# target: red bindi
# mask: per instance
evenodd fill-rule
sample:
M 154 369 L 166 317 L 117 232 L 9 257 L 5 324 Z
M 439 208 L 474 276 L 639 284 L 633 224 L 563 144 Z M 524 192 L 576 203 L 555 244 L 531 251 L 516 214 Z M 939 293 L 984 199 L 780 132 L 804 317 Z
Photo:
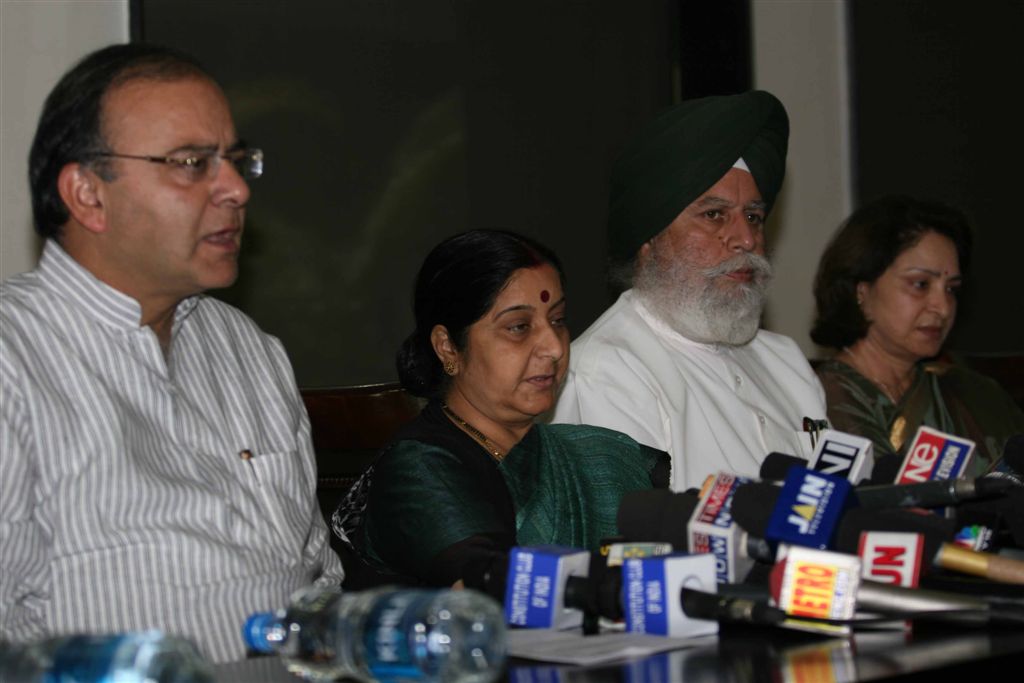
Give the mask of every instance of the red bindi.
M 542 290 L 540 294 L 540 298 L 542 302 L 548 302 L 548 301 L 550 297 L 550 293 L 546 290 Z

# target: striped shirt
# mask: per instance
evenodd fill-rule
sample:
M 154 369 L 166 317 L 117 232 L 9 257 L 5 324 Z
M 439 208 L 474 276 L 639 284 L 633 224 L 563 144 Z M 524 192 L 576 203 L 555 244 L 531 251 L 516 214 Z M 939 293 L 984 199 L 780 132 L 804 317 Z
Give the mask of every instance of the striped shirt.
M 11 278 L 0 285 L 0 639 L 23 641 L 60 633 L 125 631 L 154 628 L 191 637 L 214 662 L 238 659 L 245 653 L 240 629 L 249 612 L 281 608 L 292 591 L 313 581 L 338 583 L 343 576 L 315 498 L 316 474 L 308 420 L 283 347 L 235 308 L 203 295 L 184 300 L 177 306 L 167 358 L 151 328 L 141 326 L 138 302 L 103 284 L 50 240 L 35 271 Z

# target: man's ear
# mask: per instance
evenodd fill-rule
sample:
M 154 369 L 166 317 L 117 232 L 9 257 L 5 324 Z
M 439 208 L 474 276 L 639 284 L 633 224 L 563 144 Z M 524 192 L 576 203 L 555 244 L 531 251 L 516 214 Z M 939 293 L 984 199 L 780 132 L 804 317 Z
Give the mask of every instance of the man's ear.
M 639 249 L 635 260 L 637 264 L 642 264 L 647 262 L 651 257 L 653 250 L 653 238 L 643 243 Z
M 58 177 L 58 191 L 72 218 L 88 230 L 97 233 L 106 231 L 106 219 L 100 184 L 101 180 L 96 174 L 79 163 L 69 163 L 62 168 Z

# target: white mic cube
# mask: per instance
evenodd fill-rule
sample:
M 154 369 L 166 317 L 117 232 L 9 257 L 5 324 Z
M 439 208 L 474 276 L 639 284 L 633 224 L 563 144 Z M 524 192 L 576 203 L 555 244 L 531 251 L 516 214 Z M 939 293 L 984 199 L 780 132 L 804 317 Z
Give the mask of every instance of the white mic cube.
M 507 624 L 530 628 L 564 629 L 581 625 L 583 616 L 581 610 L 565 608 L 565 596 L 566 584 L 569 576 L 588 577 L 589 571 L 590 553 L 580 549 L 558 546 L 537 546 L 533 547 L 515 547 L 510 551 L 505 600 L 505 615 Z
M 742 530 L 734 523 L 731 512 L 732 497 L 740 485 L 751 482 L 749 478 L 727 473 L 720 473 L 711 481 L 688 523 L 689 549 L 693 554 L 709 553 L 715 556 L 717 581 L 721 583 L 741 582 L 750 571 L 754 562 L 747 557 L 741 544 L 743 540 Z
M 815 471 L 844 478 L 854 484 L 871 476 L 874 464 L 873 444 L 869 439 L 836 430 L 824 430 L 819 437 L 815 450 L 809 462 L 808 468 Z
M 718 633 L 718 621 L 691 618 L 682 610 L 681 595 L 683 587 L 710 593 L 717 593 L 715 556 L 708 554 L 691 555 L 672 555 L 660 557 L 627 559 L 623 566 L 622 584 L 622 601 L 627 631 L 674 637 L 689 637 Z

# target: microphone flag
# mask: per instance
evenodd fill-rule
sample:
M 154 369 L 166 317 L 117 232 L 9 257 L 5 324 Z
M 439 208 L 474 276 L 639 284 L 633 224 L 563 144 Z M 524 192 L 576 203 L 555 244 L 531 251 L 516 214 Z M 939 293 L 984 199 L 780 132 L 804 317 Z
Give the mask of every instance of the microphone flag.
M 568 576 L 586 577 L 589 573 L 590 553 L 581 549 L 559 546 L 535 546 L 531 547 L 515 547 L 510 551 L 505 598 L 505 616 L 508 624 L 520 627 L 562 629 L 580 626 L 583 618 L 581 610 L 565 608 L 565 592 Z
M 846 506 L 846 501 L 853 487 L 849 480 L 804 468 L 792 467 L 787 474 L 775 505 L 772 510 L 765 533 L 767 539 L 784 543 L 822 549 L 828 547 L 839 520 Z
M 711 593 L 717 592 L 715 557 L 709 554 L 677 555 L 627 559 L 623 565 L 621 601 L 625 615 L 625 627 L 628 632 L 678 637 L 689 637 L 717 633 L 718 621 L 692 618 L 684 613 L 681 602 L 682 588 L 689 588 Z
M 959 478 L 967 471 L 972 459 L 975 445 L 973 441 L 950 435 L 922 425 L 918 430 L 910 446 L 894 483 L 901 484 L 953 479 Z
M 874 464 L 873 444 L 869 439 L 835 430 L 826 430 L 820 436 L 808 466 L 812 470 L 844 478 L 855 484 L 871 477 Z
M 858 553 L 862 561 L 862 578 L 905 587 L 917 587 L 922 569 L 922 559 L 924 547 L 924 537 L 920 533 L 865 531 L 861 533 Z
M 785 557 L 773 567 L 771 575 L 771 590 L 778 607 L 794 618 L 786 621 L 784 625 L 795 629 L 832 634 L 850 634 L 850 625 L 823 624 L 801 620 L 800 617 L 843 620 L 852 618 L 855 614 L 857 592 L 860 584 L 861 560 L 856 556 L 796 546 L 785 547 Z
M 731 506 L 735 490 L 742 484 L 750 483 L 752 479 L 727 473 L 719 473 L 707 488 L 706 492 L 690 518 L 688 526 L 690 551 L 694 553 L 712 553 L 716 559 L 716 575 L 719 583 L 731 583 L 742 581 L 753 567 L 754 561 L 741 553 L 741 531 L 732 519 Z

